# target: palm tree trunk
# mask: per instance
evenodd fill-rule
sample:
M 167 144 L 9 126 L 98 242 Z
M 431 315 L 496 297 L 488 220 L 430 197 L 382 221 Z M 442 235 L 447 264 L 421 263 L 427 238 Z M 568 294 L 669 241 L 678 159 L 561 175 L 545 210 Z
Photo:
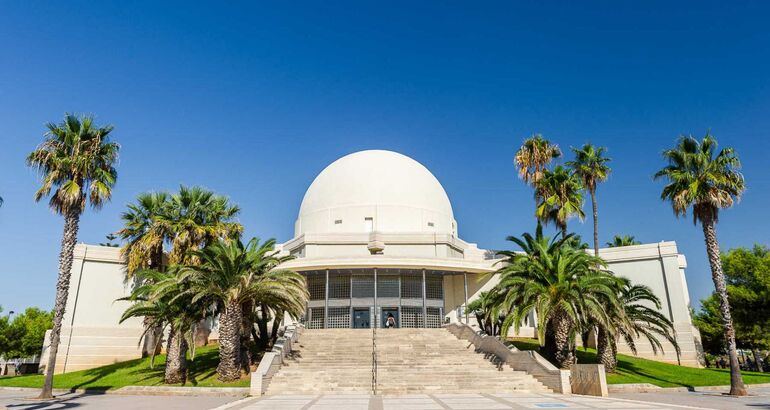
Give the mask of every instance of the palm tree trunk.
M 763 365 L 759 350 L 760 349 L 752 348 L 751 350 L 757 367 L 757 371 L 763 373 L 764 373 Z
M 597 355 L 601 364 L 605 366 L 606 372 L 610 373 L 615 371 L 617 366 L 617 358 L 612 337 L 606 329 L 602 326 L 598 326 L 597 333 Z
M 257 324 L 259 332 L 259 339 L 257 343 L 258 348 L 262 351 L 266 350 L 269 343 L 268 324 L 270 318 L 270 314 L 268 308 L 264 304 L 260 304 L 260 313 L 261 313 L 258 317 Z
M 80 210 L 75 207 L 65 214 L 64 219 L 65 219 L 59 259 L 59 268 L 54 309 L 53 327 L 50 336 L 49 354 L 44 384 L 41 392 L 39 396 L 40 399 L 48 399 L 52 398 L 53 378 L 61 333 L 62 322 L 67 302 L 74 254 L 74 248 L 76 244 L 79 227 L 79 222 Z
M 556 352 L 557 348 L 555 338 L 555 319 L 551 318 L 546 322 L 545 337 L 544 344 L 542 350 L 542 352 L 546 359 L 552 362 L 555 362 Z
M 142 357 L 149 357 L 160 353 L 160 347 L 159 340 L 162 336 L 162 329 L 158 326 L 154 326 L 151 330 L 150 328 L 153 321 L 154 323 L 154 317 L 146 316 L 143 320 L 143 327 L 148 330 L 144 338 L 142 349 Z
M 160 353 L 161 344 L 159 343 L 162 336 L 163 329 L 159 326 L 157 326 L 153 329 L 148 329 L 150 323 L 154 321 L 153 317 L 148 316 L 143 319 L 144 328 L 149 330 L 144 339 L 144 343 L 142 349 L 142 357 L 151 357 Z M 149 268 L 158 271 L 162 271 L 163 248 L 162 250 L 162 243 L 160 246 L 156 246 L 150 253 L 150 264 Z
M 274 345 L 277 339 L 279 328 L 283 321 L 284 316 L 284 312 L 278 308 L 275 313 L 272 325 L 270 343 L 272 345 Z
M 599 255 L 599 250 L 598 227 L 598 207 L 597 205 L 595 189 L 590 192 L 592 202 L 593 220 L 593 230 L 594 250 L 595 256 L 598 257 Z
M 555 352 L 555 364 L 562 369 L 569 369 L 570 365 L 575 363 L 574 357 L 575 359 L 574 353 L 570 344 L 570 334 L 572 325 L 571 320 L 567 315 L 568 314 L 560 309 L 554 314 L 554 338 L 556 351 Z
M 165 384 L 183 384 L 186 382 L 187 370 L 187 359 L 186 357 L 188 345 L 183 333 L 181 333 L 172 326 L 169 333 L 169 339 L 167 345 L 167 355 L 164 380 Z
M 720 304 L 720 311 L 723 321 L 724 333 L 730 364 L 731 384 L 730 395 L 735 395 L 742 396 L 747 395 L 747 391 L 742 379 L 738 360 L 735 333 L 731 316 L 725 279 L 721 264 L 719 247 L 716 233 L 714 217 L 710 214 L 704 216 L 701 220 L 703 229 L 708 257 L 712 273 L 712 277 Z
M 242 318 L 242 305 L 238 302 L 231 302 L 226 305 L 220 317 L 219 338 L 219 355 L 220 361 L 217 367 L 218 380 L 225 382 L 235 381 L 240 378 L 241 359 L 240 342 L 240 330 Z
M 250 372 L 250 366 L 252 362 L 253 352 L 253 348 L 250 349 L 250 342 L 251 330 L 255 327 L 252 321 L 253 315 L 253 308 L 254 302 L 250 300 L 245 302 L 241 305 L 242 313 L 241 317 L 240 342 L 241 367 L 245 372 Z

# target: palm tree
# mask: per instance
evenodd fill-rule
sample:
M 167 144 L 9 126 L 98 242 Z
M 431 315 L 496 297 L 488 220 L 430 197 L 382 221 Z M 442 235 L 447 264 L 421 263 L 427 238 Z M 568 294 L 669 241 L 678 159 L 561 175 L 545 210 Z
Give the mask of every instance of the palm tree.
M 254 302 L 276 307 L 298 317 L 304 310 L 308 295 L 304 277 L 297 273 L 277 268 L 280 264 L 291 259 L 291 256 L 279 257 L 275 255 L 275 241 L 271 239 L 261 244 L 254 238 L 244 245 L 239 239 L 229 241 L 219 240 L 201 250 L 192 251 L 194 257 L 200 261 L 200 265 L 186 265 L 180 268 L 179 281 L 188 281 L 190 285 L 189 293 L 194 301 L 209 297 L 218 307 L 220 315 L 219 326 L 220 361 L 217 370 L 219 380 L 227 382 L 239 379 L 242 364 L 241 355 L 241 326 L 243 317 L 243 303 Z
M 117 247 L 121 246 L 112 242 L 112 241 L 118 238 L 118 236 L 112 233 L 105 235 L 105 239 L 108 241 L 104 243 L 99 243 L 100 246 L 109 247 Z
M 622 337 L 626 344 L 634 354 L 637 354 L 636 343 L 637 338 L 644 337 L 649 343 L 655 355 L 659 351 L 663 352 L 663 347 L 658 337 L 662 337 L 673 345 L 679 355 L 679 347 L 676 339 L 672 321 L 660 312 L 661 306 L 660 300 L 649 287 L 642 285 L 632 285 L 628 279 L 622 279 L 623 283 L 618 292 L 619 304 L 611 304 L 606 310 L 612 319 L 610 328 L 599 327 L 597 334 L 597 356 L 607 372 L 614 372 L 617 366 L 617 349 L 616 340 Z M 612 310 L 618 305 L 622 310 Z
M 533 134 L 530 138 L 526 139 L 515 155 L 514 159 L 514 163 L 518 168 L 518 172 L 519 176 L 525 183 L 534 185 L 542 176 L 547 166 L 552 160 L 561 156 L 561 151 L 557 145 L 552 143 L 546 139 L 540 134 Z
M 165 192 L 141 193 L 136 199 L 136 203 L 128 205 L 128 210 L 122 213 L 123 228 L 117 232 L 120 238 L 127 242 L 120 252 L 126 263 L 126 273 L 129 280 L 137 270 L 145 269 L 162 270 L 163 258 L 163 245 L 172 238 L 172 233 L 167 224 L 161 222 L 170 207 L 170 196 Z
M 606 242 L 606 247 L 620 247 L 638 245 L 642 243 L 637 241 L 634 236 L 630 235 L 614 235 L 611 242 Z
M 50 195 L 49 205 L 53 211 L 64 217 L 64 228 L 61 246 L 57 286 L 54 309 L 54 319 L 50 339 L 49 361 L 46 367 L 46 375 L 40 398 L 51 398 L 54 370 L 60 338 L 61 327 L 68 294 L 74 248 L 76 244 L 80 217 L 88 202 L 95 209 L 99 209 L 105 202 L 110 200 L 117 173 L 114 167 L 118 155 L 119 145 L 109 141 L 109 135 L 114 128 L 110 125 L 100 127 L 96 126 L 91 116 L 78 116 L 67 114 L 60 124 L 50 123 L 46 125 L 48 130 L 41 145 L 27 156 L 27 164 L 38 171 L 42 178 L 42 184 L 35 194 L 35 202 Z
M 688 209 L 692 207 L 693 223 L 700 221 L 704 234 L 706 247 L 716 291 L 719 299 L 731 369 L 731 395 L 746 395 L 747 391 L 742 379 L 737 355 L 735 337 L 726 287 L 725 279 L 721 264 L 716 229 L 720 209 L 730 207 L 738 200 L 745 189 L 744 178 L 739 171 L 740 161 L 733 148 L 725 148 L 717 153 L 717 140 L 707 132 L 702 142 L 691 136 L 681 136 L 675 148 L 664 151 L 663 156 L 669 164 L 655 174 L 655 179 L 665 178 L 667 183 L 662 192 L 661 198 L 671 202 L 674 212 L 677 217 L 686 215 Z
M 122 213 L 123 228 L 116 233 L 126 244 L 121 250 L 121 255 L 126 263 L 126 276 L 128 280 L 134 278 L 134 273 L 140 270 L 149 269 L 159 271 L 163 270 L 163 246 L 172 236 L 172 232 L 168 229 L 168 225 L 160 222 L 170 205 L 170 196 L 164 192 L 156 192 L 152 193 L 143 193 L 138 196 L 135 203 L 127 206 L 128 210 Z M 156 355 L 159 347 L 158 341 L 162 336 L 161 326 L 156 325 L 156 319 L 151 316 L 147 316 L 143 319 L 145 328 L 142 351 L 143 357 Z M 143 276 L 142 281 L 152 280 L 152 276 Z
M 126 275 L 131 279 L 135 271 L 143 269 L 163 270 L 164 256 L 164 244 L 169 242 L 172 246 L 169 259 L 171 263 L 193 263 L 189 250 L 198 249 L 219 238 L 241 234 L 242 226 L 233 220 L 239 211 L 238 207 L 230 204 L 228 199 L 199 187 L 189 188 L 182 186 L 177 194 L 171 195 L 165 192 L 143 193 L 138 196 L 135 204 L 129 204 L 127 211 L 121 215 L 124 225 L 118 233 L 127 243 L 121 252 L 127 264 Z M 143 356 L 155 354 L 156 339 L 162 337 L 157 325 L 155 330 L 147 333 L 143 350 Z M 145 327 L 155 322 L 153 317 L 145 317 Z
M 598 221 L 598 209 L 596 197 L 596 191 L 598 183 L 605 181 L 608 177 L 611 170 L 607 164 L 611 159 L 605 156 L 606 147 L 596 147 L 590 144 L 585 144 L 581 149 L 571 148 L 575 156 L 575 160 L 566 163 L 582 181 L 583 186 L 589 191 L 592 203 L 593 219 L 594 250 L 595 256 L 599 256 Z
M 523 252 L 501 251 L 505 265 L 495 272 L 501 279 L 494 290 L 503 296 L 499 308 L 508 313 L 502 325 L 501 334 L 507 334 L 512 325 L 516 332 L 527 315 L 534 311 L 537 318 L 537 332 L 540 343 L 547 346 L 548 339 L 552 337 L 553 351 L 545 350 L 560 368 L 568 368 L 575 360 L 572 342 L 589 317 L 606 326 L 610 318 L 606 312 L 607 301 L 616 309 L 619 302 L 617 296 L 618 279 L 604 269 L 606 263 L 601 259 L 571 246 L 567 242 L 569 238 L 557 240 L 542 236 L 540 227 L 535 237 L 526 233 L 521 238 L 507 237 L 522 248 Z
M 143 278 L 142 285 L 136 288 L 129 297 L 118 299 L 135 302 L 124 312 L 120 320 L 120 324 L 131 317 L 143 317 L 145 321 L 144 331 L 140 338 L 145 340 L 158 328 L 162 329 L 168 328 L 167 353 L 164 378 L 164 384 L 185 384 L 187 377 L 187 352 L 190 345 L 194 345 L 192 330 L 195 323 L 203 319 L 203 313 L 206 309 L 207 301 L 203 299 L 193 302 L 188 294 L 184 293 L 187 288 L 185 283 L 177 280 L 177 275 L 173 266 L 169 272 L 160 272 L 152 270 L 142 270 L 135 273 Z M 152 346 L 151 367 L 157 350 L 156 346 Z M 153 342 L 159 345 L 160 338 L 155 338 Z M 188 344 L 187 336 L 191 339 Z
M 243 225 L 233 220 L 240 211 L 239 207 L 230 203 L 227 198 L 200 187 L 189 187 L 181 186 L 180 191 L 171 197 L 168 211 L 163 213 L 159 223 L 163 225 L 164 229 L 172 233 L 171 243 L 172 247 L 169 256 L 169 264 L 190 264 L 195 262 L 194 254 L 189 251 L 199 249 L 221 238 L 228 239 L 237 239 L 243 231 Z
M 536 214 L 537 219 L 545 223 L 554 222 L 561 231 L 562 239 L 567 237 L 567 220 L 573 216 L 577 216 L 581 221 L 586 217 L 582 209 L 583 204 L 582 185 L 580 179 L 566 168 L 557 165 L 553 171 L 544 170 L 542 176 L 535 184 L 535 197 L 537 201 Z
M 500 335 L 500 328 L 505 317 L 501 313 L 499 307 L 500 304 L 499 295 L 492 291 L 486 291 L 480 293 L 476 299 L 469 303 L 467 309 L 474 314 L 480 327 L 486 334 L 494 336 Z

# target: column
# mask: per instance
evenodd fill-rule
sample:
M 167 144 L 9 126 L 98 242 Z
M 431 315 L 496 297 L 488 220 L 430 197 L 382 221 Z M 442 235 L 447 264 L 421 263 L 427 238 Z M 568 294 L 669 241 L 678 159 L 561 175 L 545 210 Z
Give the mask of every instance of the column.
M 328 328 L 328 312 L 329 290 L 329 271 L 327 268 L 325 271 L 325 288 L 324 311 L 324 329 Z
M 372 325 L 377 328 L 380 327 L 380 315 L 378 311 L 377 298 L 377 269 L 376 267 L 372 270 L 374 270 L 374 304 L 373 319 L 372 317 L 373 322 Z
M 423 327 L 427 328 L 427 320 L 426 297 L 426 274 L 425 269 L 422 269 L 422 300 L 423 322 Z
M 468 324 L 469 319 L 468 308 L 467 310 L 468 302 L 468 289 L 467 272 L 463 272 L 464 288 L 464 300 L 463 311 L 465 318 L 465 324 Z

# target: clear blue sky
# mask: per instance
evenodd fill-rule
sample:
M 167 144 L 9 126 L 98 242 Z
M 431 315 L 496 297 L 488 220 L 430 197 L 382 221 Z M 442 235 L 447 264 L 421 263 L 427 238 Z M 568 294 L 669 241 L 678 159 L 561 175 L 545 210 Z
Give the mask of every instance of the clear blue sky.
M 614 170 L 611 179 L 599 188 L 601 242 L 616 233 L 631 234 L 646 242 L 675 239 L 690 263 L 686 275 L 695 302 L 713 289 L 700 230 L 689 220 L 676 220 L 669 206 L 659 200 L 660 185 L 651 176 L 663 164 L 659 154 L 682 133 L 701 135 L 710 128 L 722 144 L 735 147 L 743 160 L 748 189 L 740 205 L 723 213 L 718 229 L 723 249 L 768 241 L 770 112 L 770 2 L 579 2 L 550 3 L 538 6 L 459 2 L 316 2 L 274 7 L 234 2 L 201 4 L 192 2 L 3 2 L 0 18 L 0 142 L 0 195 L 6 200 L 0 211 L 0 305 L 17 311 L 29 305 L 52 307 L 62 219 L 32 199 L 38 179 L 24 164 L 24 156 L 40 142 L 46 121 L 59 121 L 66 111 L 95 113 L 101 122 L 115 124 L 114 139 L 123 145 L 113 201 L 98 212 L 88 211 L 82 219 L 79 241 L 95 244 L 120 227 L 119 214 L 139 192 L 176 189 L 179 184 L 200 184 L 228 196 L 243 207 L 240 219 L 249 235 L 289 240 L 303 193 L 317 173 L 336 158 L 357 150 L 377 148 L 399 151 L 423 163 L 439 178 L 451 198 L 462 238 L 488 248 L 506 247 L 504 237 L 533 229 L 533 203 L 530 190 L 516 178 L 511 156 L 524 138 L 537 131 L 567 148 L 588 142 L 608 146 Z M 590 239 L 590 221 L 569 225 Z

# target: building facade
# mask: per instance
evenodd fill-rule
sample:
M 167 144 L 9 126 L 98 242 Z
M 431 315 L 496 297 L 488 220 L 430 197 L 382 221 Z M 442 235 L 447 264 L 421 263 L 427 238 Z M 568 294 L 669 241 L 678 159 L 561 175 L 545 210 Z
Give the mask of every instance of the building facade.
M 277 252 L 296 257 L 282 266 L 301 273 L 307 277 L 310 299 L 303 321 L 308 328 L 361 328 L 384 327 L 390 316 L 397 327 L 440 327 L 443 323 L 462 322 L 476 327 L 476 319 L 469 316 L 465 306 L 482 292 L 491 289 L 499 279 L 492 273 L 500 267 L 495 253 L 460 239 L 450 200 L 442 186 L 429 170 L 413 159 L 391 151 L 371 150 L 350 154 L 332 163 L 317 176 L 305 193 L 295 225 L 295 237 L 277 246 Z M 63 370 L 70 371 L 139 356 L 140 350 L 137 341 L 141 331 L 141 322 L 135 319 L 118 326 L 118 320 L 125 306 L 115 300 L 127 294 L 131 284 L 123 282 L 123 267 L 117 249 L 79 245 L 75 262 L 69 301 L 59 360 L 67 363 Z M 686 262 L 672 241 L 617 248 L 601 249 L 600 254 L 608 263 L 611 271 L 636 283 L 650 286 L 661 300 L 663 313 L 674 322 L 681 353 L 678 357 L 672 346 L 664 343 L 665 353 L 654 355 L 648 343 L 640 340 L 637 347 L 641 357 L 693 366 L 699 366 L 699 341 L 689 316 L 689 299 L 685 275 Z M 527 320 L 518 336 L 534 336 L 533 320 Z M 627 347 L 620 343 L 620 352 L 627 351 Z

